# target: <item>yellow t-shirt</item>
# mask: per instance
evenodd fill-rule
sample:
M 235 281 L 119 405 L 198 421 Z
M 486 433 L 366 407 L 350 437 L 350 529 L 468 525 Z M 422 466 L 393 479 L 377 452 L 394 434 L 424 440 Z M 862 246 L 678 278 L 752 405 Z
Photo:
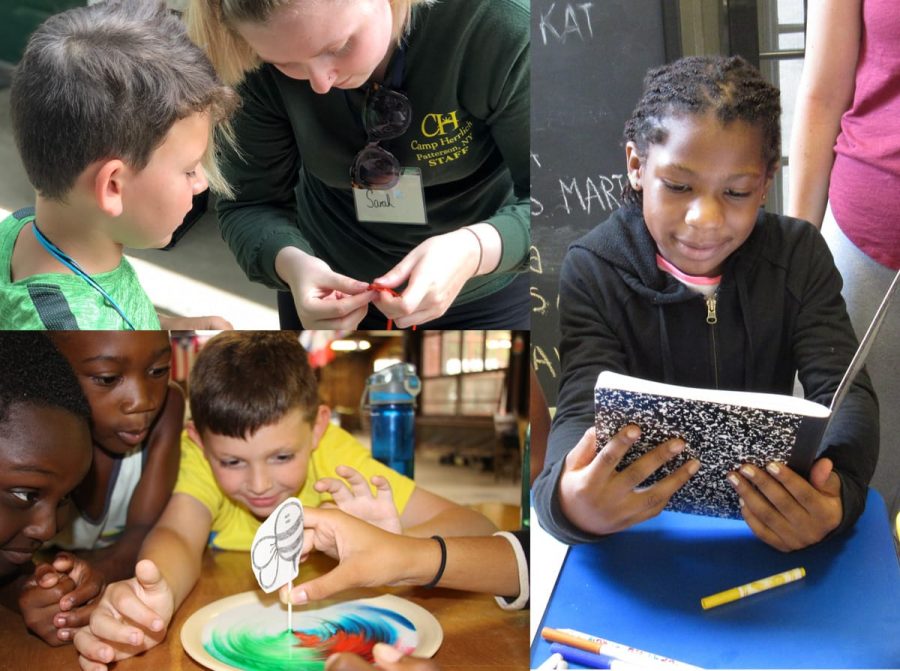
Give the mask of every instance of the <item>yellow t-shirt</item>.
M 199 446 L 193 442 L 185 431 L 182 435 L 180 468 L 174 492 L 187 494 L 195 498 L 210 511 L 212 518 L 211 534 L 208 543 L 217 549 L 249 551 L 260 522 L 249 511 L 226 496 L 218 486 L 210 466 Z M 322 477 L 337 477 L 335 470 L 338 465 L 346 465 L 358 471 L 369 481 L 373 475 L 381 475 L 389 481 L 397 509 L 402 514 L 416 486 L 413 481 L 372 458 L 370 452 L 347 432 L 330 424 L 317 447 L 312 451 L 306 479 L 297 495 L 305 507 L 318 507 L 321 503 L 333 500 L 330 494 L 317 492 L 312 485 Z

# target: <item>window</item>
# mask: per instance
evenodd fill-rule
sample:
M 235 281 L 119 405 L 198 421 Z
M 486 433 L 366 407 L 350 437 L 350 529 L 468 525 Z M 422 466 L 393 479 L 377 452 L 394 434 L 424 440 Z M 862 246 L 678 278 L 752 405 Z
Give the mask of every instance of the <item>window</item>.
M 509 367 L 512 340 L 510 331 L 445 331 L 423 333 L 422 354 L 422 393 L 420 401 L 423 415 L 436 415 L 493 416 L 501 406 L 505 389 L 506 372 Z
M 794 106 L 802 68 L 805 43 L 805 28 L 806 16 L 804 0 L 761 0 L 757 7 L 759 26 L 759 46 L 760 70 L 767 80 L 780 88 L 783 113 L 781 119 L 782 151 L 781 168 L 774 184 L 773 192 L 766 209 L 778 213 L 783 212 L 787 201 L 790 166 L 787 152 L 791 140 L 790 135 L 794 112 Z

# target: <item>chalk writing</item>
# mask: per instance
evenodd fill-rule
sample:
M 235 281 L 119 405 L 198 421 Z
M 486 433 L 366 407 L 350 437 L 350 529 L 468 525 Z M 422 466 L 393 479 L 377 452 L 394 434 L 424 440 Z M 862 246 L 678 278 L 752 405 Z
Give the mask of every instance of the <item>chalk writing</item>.
M 559 355 L 559 350 L 556 346 L 552 348 L 552 359 L 548 356 L 543 348 L 539 345 L 533 344 L 531 349 L 533 369 L 539 373 L 544 369 L 553 378 L 557 378 L 557 368 L 560 362 Z
M 559 179 L 560 192 L 565 212 L 570 215 L 577 206 L 586 214 L 591 214 L 592 203 L 596 203 L 604 212 L 612 212 L 621 205 L 620 199 L 624 185 L 624 174 L 615 174 L 608 176 L 599 174 L 596 181 L 590 177 L 586 177 L 582 187 L 576 178 Z
M 592 1 L 574 4 L 566 3 L 565 8 L 560 11 L 556 11 L 557 4 L 552 2 L 546 12 L 541 11 L 539 23 L 543 45 L 547 45 L 551 39 L 564 45 L 570 35 L 576 35 L 583 43 L 593 38 L 593 29 L 591 23 L 590 11 L 593 6 Z
M 677 3 L 657 0 L 532 0 L 532 45 L 541 52 L 532 63 L 532 140 L 530 145 L 532 242 L 529 261 L 532 364 L 550 405 L 555 405 L 561 367 L 556 349 L 560 342 L 559 280 L 568 246 L 600 224 L 623 205 L 622 195 L 627 179 L 622 130 L 642 92 L 642 81 L 648 69 L 672 59 L 664 47 L 679 44 L 677 28 Z
M 530 287 L 530 295 L 539 302 L 535 306 L 533 301 L 532 312 L 541 315 L 545 315 L 549 308 L 549 302 L 541 295 L 536 287 Z

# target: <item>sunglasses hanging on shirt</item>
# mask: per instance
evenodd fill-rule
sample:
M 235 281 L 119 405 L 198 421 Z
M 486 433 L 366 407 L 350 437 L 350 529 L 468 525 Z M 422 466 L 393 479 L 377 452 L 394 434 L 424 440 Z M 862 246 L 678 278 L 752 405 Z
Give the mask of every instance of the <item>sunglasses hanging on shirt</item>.
M 362 123 L 367 136 L 367 144 L 356 156 L 351 168 L 351 183 L 354 188 L 385 190 L 393 188 L 399 181 L 401 173 L 400 163 L 391 152 L 380 146 L 380 142 L 397 138 L 405 133 L 411 123 L 412 111 L 409 99 L 402 93 L 391 88 L 372 82 L 368 89 L 362 114 Z
M 412 106 L 406 95 L 398 90 L 402 83 L 405 67 L 406 44 L 404 40 L 398 47 L 390 72 L 386 78 L 388 85 L 371 82 L 368 87 L 361 115 L 361 123 L 366 135 L 366 146 L 356 154 L 350 170 L 351 184 L 355 189 L 390 190 L 398 184 L 402 171 L 399 161 L 391 152 L 381 146 L 381 142 L 395 139 L 402 136 L 410 126 L 412 115 Z
M 361 113 L 353 106 L 345 90 L 344 96 L 351 114 L 364 131 L 367 143 L 355 156 L 350 167 L 350 178 L 357 220 L 368 223 L 426 225 L 428 221 L 421 168 L 414 166 L 401 166 L 399 159 L 380 143 L 401 138 L 406 134 L 411 125 L 413 114 L 411 101 L 401 90 L 405 74 L 406 41 L 400 44 L 392 58 L 384 83 L 370 82 L 367 87 Z

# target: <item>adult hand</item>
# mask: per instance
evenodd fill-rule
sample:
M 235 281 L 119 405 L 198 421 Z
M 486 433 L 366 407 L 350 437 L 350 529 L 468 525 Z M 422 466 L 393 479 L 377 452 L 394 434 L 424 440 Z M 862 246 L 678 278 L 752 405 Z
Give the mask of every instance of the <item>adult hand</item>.
M 378 292 L 373 301 L 377 308 L 401 329 L 427 322 L 443 315 L 456 298 L 466 281 L 473 277 L 478 270 L 480 246 L 475 234 L 469 230 L 459 230 L 432 237 L 421 243 L 410 252 L 393 268 L 381 277 L 374 280 L 374 284 L 394 289 L 407 281 L 407 286 L 399 296 L 395 297 L 386 292 Z
M 403 533 L 399 513 L 394 502 L 390 485 L 387 479 L 379 475 L 372 476 L 371 482 L 377 489 L 374 497 L 368 483 L 361 473 L 350 467 L 341 465 L 334 469 L 338 475 L 349 483 L 349 487 L 339 478 L 322 478 L 313 485 L 318 493 L 330 493 L 337 507 L 351 515 L 392 533 Z
M 764 470 L 749 464 L 742 465 L 738 471 L 729 473 L 728 478 L 740 497 L 742 515 L 756 536 L 766 543 L 784 552 L 800 549 L 818 542 L 839 525 L 843 515 L 840 477 L 833 471 L 833 464 L 829 458 L 821 458 L 814 463 L 808 481 L 782 463 L 769 463 Z
M 149 560 L 142 560 L 135 565 L 135 578 L 110 584 L 107 588 L 91 617 L 89 626 L 77 631 L 74 642 L 80 655 L 79 662 L 84 671 L 106 671 L 108 664 L 133 656 L 154 647 L 165 638 L 167 626 L 174 611 L 174 597 L 167 583 L 154 563 Z
M 53 619 L 59 611 L 59 603 L 63 595 L 70 593 L 75 587 L 74 583 L 66 574 L 56 572 L 50 564 L 43 564 L 36 567 L 34 574 L 25 582 L 18 598 L 18 605 L 27 628 L 51 646 L 63 645 L 67 640 L 58 636 L 58 631 Z
M 377 643 L 373 649 L 373 656 L 377 666 L 371 665 L 360 657 L 350 653 L 339 653 L 328 658 L 325 667 L 325 671 L 372 671 L 377 668 L 383 671 L 439 671 L 439 667 L 433 660 L 410 657 L 404 655 L 400 651 L 385 643 Z
M 303 327 L 307 329 L 355 329 L 366 314 L 369 303 L 378 292 L 368 290 L 368 284 L 334 272 L 324 261 L 293 247 L 287 247 L 278 252 L 275 263 L 276 272 L 289 285 L 298 315 Z
M 234 328 L 232 324 L 221 316 L 182 317 L 174 317 L 161 315 L 159 316 L 161 327 L 165 330 L 172 330 L 176 331 L 185 330 L 231 330 Z
M 616 471 L 616 467 L 629 448 L 640 436 L 640 428 L 629 424 L 611 438 L 598 453 L 596 446 L 596 429 L 591 427 L 566 457 L 559 483 L 559 492 L 562 509 L 567 518 L 581 529 L 596 534 L 607 534 L 622 530 L 656 515 L 665 507 L 671 497 L 700 467 L 700 461 L 691 459 L 663 479 L 647 487 L 637 489 L 643 481 L 684 449 L 684 442 L 678 439 L 666 441 L 645 454 L 621 471 Z
M 85 561 L 68 552 L 58 552 L 51 565 L 57 575 L 67 575 L 74 585 L 74 589 L 62 596 L 59 601 L 59 612 L 54 616 L 53 623 L 58 629 L 57 636 L 64 641 L 71 641 L 76 629 L 87 624 L 96 604 L 91 602 L 104 590 L 106 580 L 104 574 Z
M 326 574 L 297 585 L 288 593 L 287 585 L 280 592 L 281 601 L 291 600 L 294 604 L 304 604 L 311 600 L 323 599 L 343 590 L 359 587 L 405 584 L 425 584 L 436 569 L 429 561 L 428 550 L 438 554 L 434 540 L 414 538 L 390 533 L 336 509 L 309 508 L 304 511 L 304 537 L 301 558 L 305 559 L 312 550 L 318 550 L 339 561 L 338 565 Z

